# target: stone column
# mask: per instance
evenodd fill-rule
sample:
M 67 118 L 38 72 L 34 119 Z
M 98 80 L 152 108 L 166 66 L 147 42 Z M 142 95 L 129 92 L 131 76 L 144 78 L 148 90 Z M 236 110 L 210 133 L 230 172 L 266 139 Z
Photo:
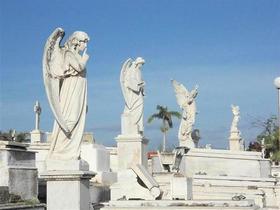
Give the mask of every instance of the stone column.
M 240 135 L 238 131 L 236 132 L 232 132 L 230 133 L 229 142 L 229 149 L 235 151 L 241 151 L 242 144 L 241 146 L 242 138 L 241 139 Z
M 89 180 L 96 174 L 90 171 L 89 170 L 89 166 L 85 161 L 81 160 L 69 160 L 65 161 L 59 160 L 47 160 L 47 172 L 41 174 L 41 178 L 45 179 L 47 182 L 47 204 L 48 210 L 83 210 L 87 210 L 91 209 L 90 195 L 89 188 Z
M 40 143 L 42 140 L 43 136 L 43 132 L 40 131 L 40 115 L 42 110 L 40 106 L 40 104 L 37 100 L 34 106 L 35 118 L 35 128 L 34 130 L 30 132 L 31 139 L 31 143 Z

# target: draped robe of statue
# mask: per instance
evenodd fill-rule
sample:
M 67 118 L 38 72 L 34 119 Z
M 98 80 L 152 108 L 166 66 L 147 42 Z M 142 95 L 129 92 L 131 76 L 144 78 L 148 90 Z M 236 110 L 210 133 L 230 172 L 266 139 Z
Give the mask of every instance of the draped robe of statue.
M 48 156 L 49 159 L 68 160 L 74 160 L 79 159 L 81 146 L 85 124 L 87 104 L 87 85 L 85 65 L 82 65 L 79 60 L 81 56 L 76 52 L 65 47 L 59 47 L 59 43 L 63 37 L 64 33 L 60 35 L 60 40 L 59 40 L 58 32 L 63 32 L 62 29 L 56 29 L 50 37 L 45 46 L 44 64 L 44 78 L 46 90 L 50 105 L 55 116 L 55 120 L 51 138 L 52 138 L 51 144 Z M 55 42 L 56 46 L 50 46 Z M 55 52 L 56 49 L 59 52 Z
M 143 90 L 144 81 L 142 80 L 141 71 L 140 67 L 141 67 L 143 63 L 138 64 L 136 58 L 136 61 L 132 61 L 132 59 L 128 59 L 124 64 L 122 69 L 120 78 L 122 91 L 124 96 L 125 102 L 124 114 L 128 114 L 129 123 L 131 124 L 130 127 L 130 131 L 135 134 L 143 133 L 144 128 L 143 127 L 143 120 L 144 98 L 144 88 Z M 137 59 L 144 63 L 144 60 L 140 60 L 143 58 L 139 58 Z M 136 66 L 139 65 L 141 66 Z

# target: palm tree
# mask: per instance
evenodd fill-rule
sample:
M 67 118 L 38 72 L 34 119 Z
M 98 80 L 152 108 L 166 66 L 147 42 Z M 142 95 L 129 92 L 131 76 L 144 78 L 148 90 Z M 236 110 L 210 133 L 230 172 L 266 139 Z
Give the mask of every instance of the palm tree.
M 162 121 L 162 125 L 160 128 L 160 129 L 163 134 L 163 151 L 167 150 L 166 149 L 166 135 L 168 130 L 173 127 L 172 116 L 176 117 L 179 119 L 181 118 L 181 114 L 179 112 L 175 111 L 168 111 L 168 108 L 160 105 L 157 105 L 156 110 L 157 108 L 158 112 L 154 114 L 151 115 L 148 120 L 148 123 L 150 123 L 155 119 L 163 120 Z

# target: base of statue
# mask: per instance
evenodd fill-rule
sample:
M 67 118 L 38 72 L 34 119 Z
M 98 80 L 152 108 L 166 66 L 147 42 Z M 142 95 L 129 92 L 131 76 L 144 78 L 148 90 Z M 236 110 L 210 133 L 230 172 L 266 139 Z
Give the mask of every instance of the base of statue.
M 242 139 L 240 135 L 240 132 L 236 131 L 235 133 L 234 131 L 230 133 L 229 142 L 229 149 L 233 151 L 241 151 L 242 149 L 241 150 L 242 146 Z
M 140 135 L 135 134 L 137 135 L 120 135 L 115 138 L 117 142 L 118 162 L 118 169 L 121 170 L 129 169 L 132 165 L 139 164 L 144 165 L 142 166 L 147 167 L 147 153 L 146 148 L 148 143 L 148 139 Z
M 191 139 L 186 139 L 182 140 L 184 139 L 179 139 L 179 146 L 182 147 L 186 147 L 190 149 L 191 148 L 195 148 L 196 146 L 193 140 Z
M 43 137 L 44 133 L 42 131 L 38 130 L 34 129 L 36 130 L 31 131 L 30 133 L 31 143 L 38 143 L 43 142 Z
M 48 171 L 41 174 L 41 178 L 47 181 L 47 206 L 48 210 L 83 210 L 87 210 L 91 209 L 90 197 L 89 186 L 89 180 L 96 175 L 95 173 L 87 170 L 80 170 L 83 169 L 88 169 L 88 164 L 86 167 L 86 163 L 80 160 L 61 161 L 57 160 L 47 160 L 47 167 Z

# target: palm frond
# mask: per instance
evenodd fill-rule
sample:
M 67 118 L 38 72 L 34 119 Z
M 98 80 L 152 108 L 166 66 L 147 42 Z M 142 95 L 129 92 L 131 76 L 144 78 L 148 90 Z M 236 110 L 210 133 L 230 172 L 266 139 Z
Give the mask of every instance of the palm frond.
M 169 114 L 170 112 L 171 116 L 174 116 L 178 118 L 179 120 L 181 117 L 181 113 L 176 111 L 170 111 Z
M 159 114 L 154 114 L 149 117 L 147 122 L 150 123 L 155 119 L 161 119 Z

